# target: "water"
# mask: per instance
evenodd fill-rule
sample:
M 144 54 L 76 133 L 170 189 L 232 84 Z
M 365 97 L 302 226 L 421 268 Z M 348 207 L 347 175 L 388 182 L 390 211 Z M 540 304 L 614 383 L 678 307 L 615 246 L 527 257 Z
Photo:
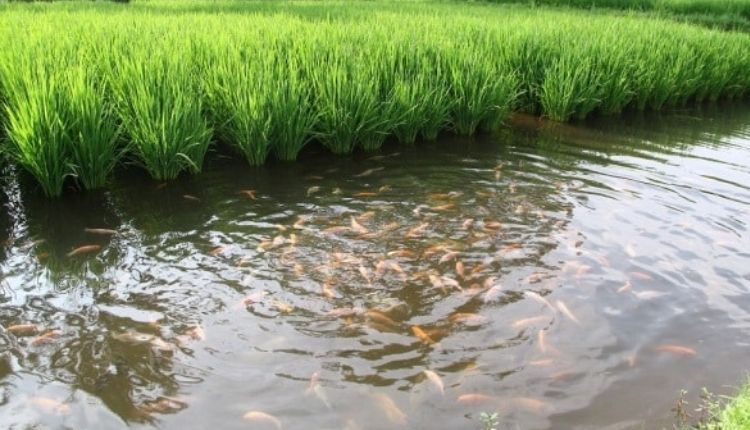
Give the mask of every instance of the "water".
M 1 325 L 35 323 L 38 334 L 23 336 L 18 327 L 0 334 L 0 428 L 277 428 L 273 419 L 250 411 L 272 414 L 287 429 L 479 428 L 480 411 L 499 411 L 502 429 L 631 429 L 671 427 L 673 406 L 682 388 L 693 402 L 702 387 L 729 394 L 749 369 L 750 287 L 750 107 L 724 106 L 719 109 L 555 127 L 517 117 L 514 128 L 475 140 L 447 138 L 411 149 L 390 145 L 380 154 L 337 159 L 312 148 L 299 163 L 251 169 L 239 161 L 214 153 L 204 174 L 164 186 L 135 171 L 122 173 L 106 194 L 72 194 L 57 203 L 40 198 L 28 183 L 8 180 L 0 230 L 6 238 L 1 254 Z M 94 244 L 103 247 L 99 253 L 68 256 L 72 248 Z M 91 235 L 85 228 L 114 228 L 116 235 Z M 425 369 L 440 375 L 445 393 L 425 375 Z

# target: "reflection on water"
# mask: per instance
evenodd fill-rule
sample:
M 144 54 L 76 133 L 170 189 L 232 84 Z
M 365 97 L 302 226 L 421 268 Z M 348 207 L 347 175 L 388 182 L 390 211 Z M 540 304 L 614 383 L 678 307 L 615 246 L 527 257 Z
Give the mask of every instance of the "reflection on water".
M 218 154 L 205 174 L 168 184 L 155 183 L 135 171 L 121 175 L 107 192 L 69 196 L 50 203 L 28 186 L 6 179 L 0 230 L 3 236 L 0 307 L 0 424 L 5 427 L 121 428 L 125 426 L 173 428 L 279 428 L 477 428 L 479 411 L 499 411 L 502 428 L 657 428 L 670 425 L 670 409 L 679 389 L 716 388 L 739 380 L 750 347 L 746 341 L 750 322 L 748 209 L 750 200 L 750 109 L 729 105 L 717 110 L 560 126 L 518 116 L 509 130 L 476 140 L 447 139 L 413 148 L 392 147 L 380 154 L 338 159 L 310 150 L 300 163 L 252 168 Z

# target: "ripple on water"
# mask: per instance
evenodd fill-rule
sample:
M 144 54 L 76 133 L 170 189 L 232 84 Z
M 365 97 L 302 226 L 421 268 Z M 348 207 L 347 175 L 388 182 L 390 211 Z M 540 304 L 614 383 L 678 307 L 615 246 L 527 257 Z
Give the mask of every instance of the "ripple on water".
M 749 346 L 745 339 L 749 329 L 747 232 L 750 173 L 750 118 L 746 107 L 729 107 L 718 112 L 527 129 L 513 129 L 475 140 L 452 139 L 347 159 L 329 158 L 311 149 L 300 163 L 251 169 L 233 160 L 215 159 L 203 175 L 160 186 L 136 172 L 125 173 L 108 192 L 46 202 L 25 186 L 9 182 L 1 228 L 8 238 L 2 252 L 0 389 L 4 400 L 2 426 L 49 425 L 107 428 L 135 426 L 246 428 L 249 424 L 303 428 L 475 428 L 480 411 L 498 411 L 503 428 L 627 428 L 670 426 L 670 406 L 680 389 L 736 382 Z M 100 252 L 70 257 L 71 249 L 92 244 L 103 247 Z M 94 234 L 86 228 L 115 229 L 115 234 Z

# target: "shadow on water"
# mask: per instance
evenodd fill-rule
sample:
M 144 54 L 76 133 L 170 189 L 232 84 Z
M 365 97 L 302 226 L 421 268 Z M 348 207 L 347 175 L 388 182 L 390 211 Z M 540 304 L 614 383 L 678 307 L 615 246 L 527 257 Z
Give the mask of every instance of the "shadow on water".
M 411 148 L 388 144 L 381 152 L 336 159 L 315 146 L 308 147 L 299 162 L 250 168 L 237 158 L 212 153 L 203 174 L 162 184 L 137 171 L 121 171 L 106 192 L 74 194 L 49 202 L 25 186 L 8 186 L 0 228 L 8 238 L 0 265 L 5 285 L 1 299 L 0 385 L 5 401 L 0 426 L 51 425 L 62 418 L 71 427 L 121 428 L 127 422 L 167 428 L 200 427 L 244 428 L 243 414 L 252 409 L 276 415 L 289 428 L 329 428 L 411 428 L 475 426 L 478 412 L 498 410 L 506 428 L 625 428 L 629 425 L 668 425 L 669 399 L 682 386 L 729 380 L 747 369 L 736 368 L 747 348 L 739 341 L 750 327 L 750 316 L 740 305 L 748 294 L 742 260 L 750 256 L 737 245 L 748 239 L 746 211 L 750 193 L 746 187 L 750 112 L 746 105 L 663 114 L 561 125 L 518 115 L 498 134 L 466 140 L 449 136 Z M 685 345 L 688 357 L 670 357 L 653 348 L 662 343 Z M 427 368 L 442 376 L 444 394 L 423 373 Z M 82 245 L 100 245 L 94 254 L 68 255 Z M 704 353 L 721 345 L 735 345 L 712 357 Z M 115 234 L 91 234 L 86 228 L 112 229 Z M 619 402 L 634 402 L 640 409 L 613 406 Z M 702 372 L 688 385 L 682 376 Z M 661 374 L 661 390 L 649 383 Z

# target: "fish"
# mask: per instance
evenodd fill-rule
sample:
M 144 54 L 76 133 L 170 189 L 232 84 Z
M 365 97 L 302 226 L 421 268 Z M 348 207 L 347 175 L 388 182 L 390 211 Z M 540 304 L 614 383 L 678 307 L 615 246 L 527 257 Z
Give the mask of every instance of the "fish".
M 146 401 L 140 408 L 143 411 L 147 413 L 158 413 L 162 414 L 169 413 L 173 413 L 185 409 L 188 405 L 184 402 L 174 399 L 163 397 L 158 398 L 160 399 Z
M 277 417 L 261 411 L 249 411 L 243 415 L 243 419 L 249 421 L 259 423 L 264 423 L 271 424 L 279 430 L 283 429 L 282 423 Z
M 321 231 L 325 234 L 336 234 L 350 230 L 350 227 L 344 226 L 332 226 L 334 227 L 330 227 L 323 230 Z
M 307 395 L 314 394 L 328 409 L 332 409 L 332 406 L 322 386 L 319 382 L 320 376 L 320 372 L 314 372 L 311 376 L 309 385 L 305 393 Z
M 467 405 L 468 404 L 484 404 L 498 401 L 497 397 L 476 393 L 469 393 L 467 394 L 463 394 L 458 397 L 457 400 L 458 403 Z
M 455 313 L 448 317 L 450 322 L 463 324 L 469 326 L 477 326 L 485 324 L 490 320 L 486 317 L 475 313 Z
M 49 413 L 54 413 L 64 415 L 70 413 L 70 406 L 60 401 L 46 397 L 35 396 L 29 398 L 29 403 Z
M 114 340 L 132 345 L 139 345 L 151 343 L 156 337 L 155 335 L 137 332 L 135 331 L 127 331 L 112 336 Z
M 320 191 L 322 187 L 318 186 L 312 186 L 307 189 L 307 193 L 306 193 L 308 197 Z
M 482 300 L 486 303 L 488 303 L 496 300 L 503 293 L 502 288 L 500 285 L 494 285 L 482 295 Z
M 299 216 L 293 225 L 293 228 L 296 229 L 302 229 L 304 225 L 309 219 L 308 217 Z
M 371 284 L 371 274 L 369 270 L 365 267 L 361 265 L 357 268 L 361 276 L 365 279 L 368 284 Z
M 256 200 L 257 198 L 256 194 L 256 190 L 241 190 L 239 193 L 253 200 Z
M 545 316 L 535 316 L 537 317 L 532 317 L 520 319 L 515 321 L 512 325 L 512 327 L 517 328 L 522 328 L 539 323 L 546 321 L 549 321 L 549 317 Z
M 331 283 L 329 282 L 325 282 L 321 284 L 321 293 L 324 297 L 331 298 L 335 297 L 335 295 L 333 291 L 333 287 Z
M 423 223 L 411 229 L 406 233 L 405 237 L 408 238 L 413 238 L 422 235 L 429 226 L 429 223 Z
M 6 330 L 10 333 L 17 336 L 33 336 L 39 333 L 39 327 L 35 324 L 16 324 L 7 327 Z
M 358 174 L 354 175 L 353 176 L 353 177 L 358 178 L 369 176 L 374 173 L 380 171 L 384 169 L 384 167 L 378 167 L 374 168 L 368 169 Z
M 436 211 L 446 211 L 455 208 L 455 204 L 453 203 L 448 203 L 446 204 L 430 207 L 431 210 Z
M 546 306 L 554 312 L 556 310 L 555 309 L 549 301 L 539 294 L 535 292 L 531 291 L 525 291 L 524 294 L 525 295 L 543 305 Z
M 474 219 L 470 218 L 466 218 L 462 223 L 462 229 L 466 230 L 470 228 L 474 223 Z
M 188 194 L 184 194 L 182 197 L 186 200 L 191 201 L 198 202 L 202 201 L 197 197 L 193 195 Z
M 398 250 L 390 251 L 386 254 L 390 257 L 412 258 L 416 255 L 414 251 L 403 249 Z
M 52 342 L 53 339 L 57 338 L 62 335 L 62 332 L 58 330 L 49 330 L 34 339 L 31 343 L 31 345 L 36 346 L 43 345 Z
M 199 325 L 195 325 L 187 330 L 185 333 L 188 336 L 192 339 L 202 341 L 206 339 L 206 335 L 204 329 Z
M 626 283 L 624 285 L 617 289 L 617 293 L 621 293 L 629 291 L 632 289 L 632 284 L 629 282 L 631 281 L 626 281 Z
M 668 353 L 684 357 L 694 357 L 697 355 L 697 351 L 695 349 L 685 346 L 673 344 L 662 344 L 655 347 L 656 351 Z
M 343 193 L 342 189 L 338 187 L 337 187 L 333 189 L 332 192 L 333 195 L 339 195 Z
M 368 310 L 364 313 L 365 317 L 371 320 L 387 326 L 394 327 L 398 326 L 398 324 L 386 314 L 384 312 L 374 309 L 370 309 L 372 310 Z
M 658 298 L 667 295 L 667 293 L 657 291 L 653 290 L 648 290 L 646 291 L 641 291 L 633 292 L 634 295 L 640 300 L 650 300 Z
M 635 258 L 637 256 L 637 252 L 635 250 L 634 246 L 631 244 L 627 244 L 624 248 L 626 255 L 631 258 Z
M 542 353 L 546 353 L 547 351 L 546 337 L 544 329 L 540 329 L 538 332 L 538 342 L 539 348 Z
M 408 417 L 396 404 L 390 397 L 382 393 L 374 393 L 373 397 L 377 406 L 383 411 L 390 422 L 399 425 L 406 425 L 408 421 Z
M 224 246 L 219 246 L 212 248 L 209 252 L 210 255 L 215 256 L 216 256 L 222 253 L 226 250 L 226 247 Z
M 485 230 L 499 230 L 503 228 L 503 224 L 498 221 L 491 221 L 485 220 L 483 224 Z
M 435 372 L 431 370 L 424 370 L 423 372 L 429 381 L 437 388 L 440 393 L 444 396 L 444 384 L 442 378 Z
M 261 302 L 265 296 L 265 295 L 269 294 L 264 290 L 256 291 L 250 294 L 243 298 L 241 302 L 240 307 L 246 307 L 251 304 Z
M 542 414 L 549 410 L 551 407 L 548 403 L 534 398 L 528 397 L 512 397 L 514 398 L 507 399 L 508 403 L 519 409 L 523 409 L 523 410 L 537 414 Z
M 363 226 L 353 217 L 351 217 L 351 228 L 355 233 L 362 234 L 366 234 L 370 232 Z
M 76 248 L 67 254 L 68 257 L 70 257 L 88 254 L 97 253 L 102 249 L 102 245 L 91 244 L 93 245 L 84 245 Z
M 326 315 L 336 318 L 341 318 L 355 315 L 360 314 L 361 310 L 349 307 L 345 307 L 341 308 L 335 308 L 327 312 Z
M 378 195 L 378 193 L 377 192 L 361 191 L 363 192 L 358 192 L 353 194 L 354 197 L 374 197 Z
M 643 281 L 647 281 L 654 280 L 652 276 L 646 273 L 635 271 L 633 271 L 629 273 L 633 278 Z
M 460 254 L 459 252 L 455 251 L 449 251 L 439 259 L 439 264 L 442 264 L 453 260 L 457 258 Z
M 278 300 L 274 300 L 273 303 L 273 307 L 279 311 L 280 312 L 286 314 L 290 313 L 294 310 L 294 306 L 282 301 Z
M 113 235 L 117 234 L 117 231 L 112 229 L 100 228 L 85 228 L 84 230 L 86 233 L 98 235 Z
M 462 278 L 464 278 L 465 274 L 465 270 L 464 263 L 460 260 L 456 262 L 455 267 L 455 271 L 458 276 Z
M 375 211 L 367 211 L 362 213 L 356 217 L 354 218 L 359 222 L 363 222 L 367 220 L 371 219 L 376 215 Z
M 392 190 L 392 187 L 388 185 L 384 185 L 378 188 L 378 193 L 384 193 Z
M 423 330 L 423 329 L 416 325 L 415 325 L 411 327 L 411 329 L 412 333 L 424 343 L 430 345 L 437 343 Z
M 565 303 L 557 299 L 556 304 L 558 309 L 567 317 L 578 325 L 581 325 L 580 321 L 570 310 Z
M 546 367 L 550 366 L 554 364 L 554 360 L 550 359 L 540 359 L 542 360 L 538 360 L 530 361 L 528 364 L 535 367 Z

